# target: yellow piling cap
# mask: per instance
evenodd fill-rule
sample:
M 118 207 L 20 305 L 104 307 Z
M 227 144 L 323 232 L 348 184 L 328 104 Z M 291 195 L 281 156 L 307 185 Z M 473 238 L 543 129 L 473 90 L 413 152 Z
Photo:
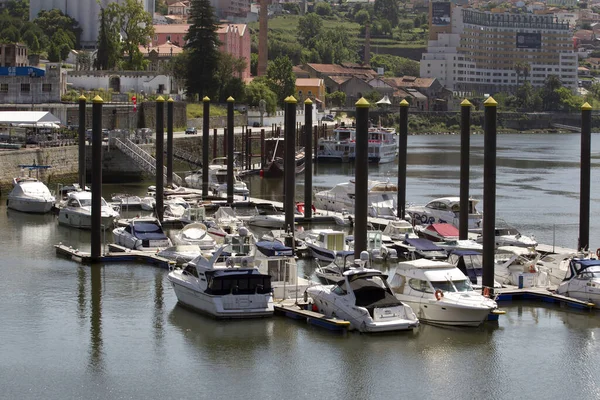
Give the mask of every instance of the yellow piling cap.
M 296 104 L 297 102 L 296 98 L 293 96 L 288 96 L 284 101 L 287 103 Z
M 586 110 L 584 111 L 591 110 L 592 110 L 592 106 L 587 102 L 586 102 L 581 106 L 581 110 Z
M 87 101 L 87 98 L 82 94 L 79 98 L 80 102 L 82 99 L 83 101 Z
M 167 101 L 168 102 L 174 102 L 174 100 L 170 95 Z
M 398 104 L 402 107 L 408 107 L 410 105 L 408 101 L 405 100 L 407 99 L 404 99 Z
M 92 101 L 95 103 L 103 103 L 103 99 L 98 95 L 96 95 L 93 99 Z
M 484 106 L 487 107 L 496 107 L 498 103 L 490 96 L 487 100 L 484 101 Z
M 304 102 L 305 105 L 312 105 L 313 103 L 310 98 L 307 98 Z
M 227 100 L 227 102 L 233 102 L 235 101 L 233 97 L 231 96 L 229 96 Z
M 159 96 L 156 100 L 156 102 L 163 102 L 165 101 L 163 97 L 161 96 Z
M 472 105 L 472 103 L 467 99 L 465 99 L 460 103 L 462 107 L 471 107 Z
M 370 106 L 370 103 L 363 97 L 361 97 L 355 104 L 356 107 L 361 108 L 366 108 Z
M 210 101 L 210 98 L 207 96 L 203 96 L 205 97 L 201 100 L 204 102 L 206 102 Z

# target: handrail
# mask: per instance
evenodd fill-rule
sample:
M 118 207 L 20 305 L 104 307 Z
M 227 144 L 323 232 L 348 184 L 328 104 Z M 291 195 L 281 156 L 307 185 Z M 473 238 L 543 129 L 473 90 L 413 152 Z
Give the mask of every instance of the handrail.
M 115 138 L 115 144 L 117 148 L 132 159 L 139 166 L 146 172 L 156 175 L 156 159 L 143 149 L 129 139 L 125 139 Z M 183 180 L 178 174 L 173 173 L 173 181 L 178 185 L 182 184 Z M 167 168 L 163 165 L 163 173 L 166 181 Z

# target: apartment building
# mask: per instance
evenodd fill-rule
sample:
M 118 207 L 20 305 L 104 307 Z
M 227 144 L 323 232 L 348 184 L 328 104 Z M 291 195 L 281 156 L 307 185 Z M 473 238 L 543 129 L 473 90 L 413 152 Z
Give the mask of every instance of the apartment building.
M 563 84 L 575 90 L 577 86 L 577 56 L 573 47 L 572 30 L 568 22 L 560 20 L 554 15 L 496 13 L 465 8 L 449 4 L 436 8 L 436 3 L 430 3 L 430 24 L 445 21 L 444 26 L 438 27 L 430 37 L 427 53 L 422 54 L 420 72 L 422 77 L 435 77 L 448 89 L 459 92 L 490 93 L 501 91 L 513 92 L 527 79 L 534 87 L 542 86 L 549 75 L 557 75 Z M 441 8 L 450 17 L 439 18 Z M 528 73 L 522 73 L 521 65 L 528 65 Z

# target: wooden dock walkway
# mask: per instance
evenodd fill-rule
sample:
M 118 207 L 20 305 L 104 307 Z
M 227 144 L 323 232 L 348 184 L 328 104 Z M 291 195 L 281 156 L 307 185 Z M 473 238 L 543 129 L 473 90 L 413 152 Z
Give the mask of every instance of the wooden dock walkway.
M 168 269 L 175 264 L 175 262 L 159 256 L 151 252 L 147 252 L 132 250 L 113 244 L 109 244 L 109 251 L 101 256 L 99 262 L 102 263 L 140 262 L 155 265 L 164 269 Z M 90 252 L 84 252 L 62 244 L 54 245 L 57 254 L 83 264 L 92 264 Z
M 297 303 L 292 300 L 283 300 L 283 301 L 276 303 L 274 307 L 276 315 L 280 315 L 297 320 L 304 320 L 310 325 L 319 327 L 338 332 L 344 332 L 350 329 L 350 322 L 345 320 L 329 318 L 322 314 L 317 312 L 305 309 L 308 304 L 306 303 Z

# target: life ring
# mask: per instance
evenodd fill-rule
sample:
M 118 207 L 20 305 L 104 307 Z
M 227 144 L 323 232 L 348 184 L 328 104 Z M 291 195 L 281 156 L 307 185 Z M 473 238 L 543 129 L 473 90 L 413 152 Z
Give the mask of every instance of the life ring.
M 490 288 L 488 287 L 484 287 L 483 290 L 483 295 L 484 297 L 488 297 L 489 299 L 490 295 Z
M 599 247 L 596 251 L 596 255 L 599 260 L 600 258 L 600 249 Z
M 537 272 L 536 269 L 535 265 L 532 262 L 529 266 L 529 272 L 531 273 L 535 273 Z
M 441 300 L 442 297 L 443 299 L 443 294 L 442 290 L 438 289 L 435 292 L 435 297 L 437 301 Z

